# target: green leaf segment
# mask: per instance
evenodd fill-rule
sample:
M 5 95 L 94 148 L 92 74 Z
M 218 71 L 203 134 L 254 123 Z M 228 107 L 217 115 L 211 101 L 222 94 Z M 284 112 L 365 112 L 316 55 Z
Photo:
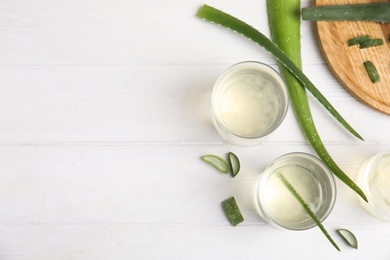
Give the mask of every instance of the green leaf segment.
M 333 21 L 338 20 L 361 21 L 384 22 L 390 22 L 390 2 L 381 2 L 379 3 L 357 4 L 336 5 L 326 6 L 307 7 L 302 9 L 302 20 L 321 21 Z
M 323 233 L 335 248 L 339 251 L 340 251 L 339 247 L 331 237 L 321 222 L 315 214 L 308 205 L 303 199 L 297 191 L 292 185 L 283 175 L 279 173 L 279 176 L 281 180 L 285 186 L 296 199 L 306 212 L 317 225 Z
M 284 51 L 263 34 L 251 26 L 232 16 L 208 5 L 204 5 L 197 14 L 198 17 L 223 26 L 239 33 L 245 36 L 261 46 L 268 51 L 273 54 L 281 66 L 281 73 L 287 84 L 291 100 L 299 122 L 313 148 L 319 156 L 328 166 L 337 177 L 356 192 L 366 201 L 368 200 L 363 192 L 338 166 L 334 161 L 328 152 L 319 136 L 312 118 L 305 90 L 305 86 L 333 116 L 348 130 L 359 139 L 363 140 L 361 136 L 348 124 L 301 70 L 300 53 L 300 42 L 292 43 L 287 35 L 276 36 L 286 40 Z M 285 21 L 280 23 L 272 33 L 274 41 L 278 30 L 283 28 L 286 33 L 293 27 L 282 28 L 290 23 L 296 25 L 296 21 L 299 21 L 300 17 L 299 1 L 295 0 L 291 2 L 298 2 L 298 9 L 288 13 L 288 17 L 286 17 L 286 11 L 274 10 L 268 11 L 269 17 L 273 13 L 280 17 L 284 17 Z M 273 0 L 268 0 L 268 8 L 276 7 L 278 2 L 283 2 L 288 3 L 291 1 Z M 292 60 L 287 55 L 295 52 L 299 51 L 299 59 Z M 274 22 L 275 17 L 270 19 L 270 25 Z M 290 36 L 297 32 L 296 27 Z

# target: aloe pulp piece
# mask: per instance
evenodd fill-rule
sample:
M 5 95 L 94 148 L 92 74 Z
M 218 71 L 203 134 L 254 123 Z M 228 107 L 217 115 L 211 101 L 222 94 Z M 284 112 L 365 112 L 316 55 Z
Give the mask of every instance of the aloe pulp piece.
M 337 231 L 346 242 L 352 247 L 356 249 L 358 249 L 358 242 L 356 236 L 350 231 L 346 229 L 338 229 Z
M 202 160 L 210 164 L 216 168 L 220 171 L 224 173 L 228 173 L 228 165 L 226 161 L 220 157 L 215 155 L 209 154 L 210 155 L 205 155 L 201 157 Z
M 232 171 L 232 176 L 234 177 L 239 173 L 240 169 L 240 162 L 238 157 L 233 152 L 229 152 L 228 155 L 228 156 L 230 167 Z

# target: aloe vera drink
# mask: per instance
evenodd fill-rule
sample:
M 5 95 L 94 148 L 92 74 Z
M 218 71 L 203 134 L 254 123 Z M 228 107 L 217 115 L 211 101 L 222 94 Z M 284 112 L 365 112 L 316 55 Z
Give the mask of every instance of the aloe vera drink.
M 302 198 L 322 222 L 331 211 L 333 207 L 336 195 L 336 189 L 334 179 L 329 169 L 318 159 L 312 155 L 301 153 L 292 153 L 280 157 L 268 166 L 260 178 L 255 200 L 256 206 L 261 217 L 267 222 L 274 226 L 286 229 L 295 230 L 301 230 L 310 228 L 316 225 L 297 200 L 286 187 L 281 180 L 279 174 L 283 175 L 297 191 Z
M 385 152 L 381 152 L 375 155 L 365 162 L 358 177 L 358 182 L 361 186 L 364 191 L 367 195 L 369 203 L 362 202 L 363 207 L 370 213 L 374 216 L 381 219 L 386 221 L 390 221 L 390 151 Z
M 284 118 L 287 108 L 288 101 L 286 88 L 279 74 L 270 67 L 264 64 L 256 62 L 244 62 L 235 65 L 226 70 L 217 81 L 214 87 L 212 101 L 213 111 L 216 128 L 223 137 L 234 144 L 251 145 L 259 143 L 262 139 L 277 128 Z

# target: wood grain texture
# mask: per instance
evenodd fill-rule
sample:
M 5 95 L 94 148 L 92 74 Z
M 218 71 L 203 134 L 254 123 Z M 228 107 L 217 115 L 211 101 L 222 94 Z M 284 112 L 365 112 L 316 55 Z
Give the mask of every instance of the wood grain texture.
M 387 114 L 390 114 L 390 30 L 390 24 L 386 23 L 381 23 L 357 21 L 322 21 L 316 22 L 321 48 L 328 63 L 333 72 L 345 88 L 360 100 L 372 107 Z M 375 38 L 380 38 L 384 40 L 384 45 L 371 48 L 361 49 L 357 46 L 348 46 L 347 41 L 353 38 L 364 34 L 368 34 Z M 381 2 L 388 2 L 388 0 L 316 0 L 316 5 L 320 6 L 325 5 L 354 4 Z M 380 78 L 380 83 L 372 83 L 363 64 L 367 60 L 371 60 L 379 72 Z

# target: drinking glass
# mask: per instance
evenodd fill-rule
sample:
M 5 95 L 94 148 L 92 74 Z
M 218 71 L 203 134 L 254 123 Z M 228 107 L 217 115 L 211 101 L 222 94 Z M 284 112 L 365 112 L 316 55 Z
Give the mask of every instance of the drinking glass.
M 378 218 L 386 221 L 390 221 L 390 151 L 383 151 L 385 152 L 380 152 L 373 156 L 368 159 L 363 165 L 360 174 L 359 174 L 357 182 L 367 197 L 368 203 L 361 200 L 364 208 L 370 213 L 374 216 Z
M 265 221 L 273 226 L 283 229 L 294 230 L 303 230 L 315 227 L 315 223 L 291 192 L 285 185 L 280 177 L 281 174 L 294 188 L 314 213 L 321 222 L 328 216 L 333 208 L 336 197 L 336 187 L 334 178 L 332 173 L 326 165 L 321 160 L 314 156 L 309 154 L 296 152 L 283 155 L 272 162 L 264 171 L 261 175 L 259 181 L 255 198 L 255 205 L 259 214 Z
M 234 65 L 228 68 L 217 80 L 214 86 L 212 96 L 212 108 L 215 127 L 224 139 L 233 144 L 250 146 L 258 144 L 263 141 L 281 124 L 286 114 L 289 102 L 287 89 L 285 84 L 279 73 L 271 67 L 263 63 L 252 61 L 245 61 Z

